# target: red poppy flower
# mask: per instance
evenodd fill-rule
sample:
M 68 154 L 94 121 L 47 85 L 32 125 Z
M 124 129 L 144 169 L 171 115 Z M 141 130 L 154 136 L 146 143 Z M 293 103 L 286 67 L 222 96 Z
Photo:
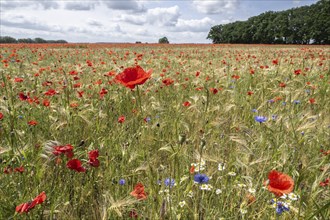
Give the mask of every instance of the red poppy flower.
M 66 158 L 72 158 L 74 156 L 73 151 L 73 146 L 69 144 L 68 144 L 64 146 L 54 146 L 54 151 L 52 153 L 56 156 L 61 155 L 59 154 L 64 154 L 68 157 Z
M 267 187 L 269 191 L 275 194 L 275 196 L 281 196 L 284 194 L 288 194 L 292 191 L 294 187 L 294 183 L 293 179 L 289 176 L 280 172 L 276 171 L 277 170 L 273 170 L 269 173 L 268 178 L 268 183 Z
M 314 98 L 310 98 L 309 100 L 310 104 L 314 104 L 315 103 L 315 99 Z
M 238 80 L 239 78 L 240 80 L 240 76 L 238 75 L 232 75 L 231 77 L 234 79 Z
M 300 75 L 302 72 L 302 70 L 300 69 L 296 70 L 294 70 L 294 74 L 296 75 Z
M 280 87 L 285 88 L 286 86 L 287 85 L 283 82 L 282 81 L 279 85 Z
M 167 86 L 168 86 L 174 83 L 174 80 L 173 80 L 169 78 L 165 78 L 167 79 L 163 79 L 162 82 L 164 84 Z
M 103 87 L 99 93 L 101 100 L 104 96 L 104 94 L 105 96 L 108 92 L 109 91 L 104 88 Z
M 50 89 L 44 93 L 46 96 L 53 96 L 59 93 L 53 89 Z
M 16 82 L 23 82 L 25 80 L 22 78 L 18 77 L 13 80 Z
M 88 163 L 92 166 L 94 167 L 98 167 L 100 163 L 98 159 L 97 159 L 99 156 L 99 151 L 97 150 L 93 150 L 89 152 L 88 155 L 89 159 Z
M 320 151 L 324 157 L 325 156 L 326 156 L 330 154 L 330 150 L 325 150 L 321 149 Z
M 135 197 L 135 198 L 139 200 L 143 200 L 147 199 L 147 196 L 144 190 L 144 187 L 142 183 L 137 183 L 134 188 L 134 190 L 129 194 L 131 195 Z
M 27 202 L 28 203 L 23 203 L 17 206 L 16 208 L 16 212 L 20 213 L 24 213 L 24 212 L 26 213 L 30 211 L 32 209 L 38 204 L 39 204 L 43 203 L 46 199 L 47 198 L 45 192 L 41 192 L 38 196 L 31 201 Z
M 23 101 L 28 100 L 30 98 L 28 93 L 26 96 L 25 94 L 21 92 L 17 95 L 19 95 L 19 99 Z
M 140 85 L 143 84 L 151 77 L 152 69 L 145 72 L 141 67 L 137 65 L 136 67 L 131 67 L 124 69 L 125 70 L 121 73 L 117 75 L 116 74 L 115 80 L 120 83 L 126 87 L 131 88 L 129 89 L 134 89 L 136 85 Z
M 37 121 L 33 120 L 32 120 L 28 122 L 28 125 L 33 126 L 35 126 L 39 123 Z
M 49 107 L 50 105 L 50 101 L 48 99 L 44 99 L 43 101 L 43 105 L 46 107 Z
M 82 166 L 81 161 L 78 159 L 71 159 L 71 160 L 67 162 L 67 167 L 72 170 L 74 170 L 78 172 L 84 172 L 87 170 L 83 167 Z
M 129 217 L 132 218 L 138 218 L 138 213 L 137 215 L 136 209 L 135 211 L 134 209 L 129 212 Z
M 214 88 L 210 88 L 210 90 L 213 94 L 217 94 L 218 93 L 218 89 Z
M 0 120 L 2 120 L 4 116 L 3 113 L 0 112 Z
M 183 106 L 188 107 L 192 104 L 188 101 L 185 101 L 183 104 Z
M 5 167 L 3 172 L 6 174 L 9 174 L 13 172 L 11 171 L 13 171 L 11 167 Z
M 249 91 L 248 90 L 247 95 L 251 96 L 251 95 L 255 93 L 253 91 Z
M 14 171 L 15 172 L 23 173 L 24 171 L 24 167 L 22 166 L 15 168 Z
M 275 59 L 271 62 L 275 65 L 279 64 L 278 63 L 278 59 Z
M 322 183 L 321 181 L 319 185 L 322 187 L 328 186 L 330 182 L 330 178 L 328 178 L 324 181 Z
M 74 70 L 73 70 L 68 73 L 71 75 L 78 75 L 78 72 Z
M 190 174 L 194 174 L 195 170 L 195 166 L 193 164 L 189 170 Z
M 123 115 L 118 118 L 118 123 L 123 123 L 125 120 L 126 119 L 125 116 L 123 116 Z

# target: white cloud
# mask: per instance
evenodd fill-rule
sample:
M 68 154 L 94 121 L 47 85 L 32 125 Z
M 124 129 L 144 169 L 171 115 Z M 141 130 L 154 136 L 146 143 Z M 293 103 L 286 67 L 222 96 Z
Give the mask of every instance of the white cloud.
M 172 7 L 166 8 L 159 8 L 159 7 L 151 9 L 148 9 L 146 13 L 137 15 L 131 15 L 125 14 L 120 16 L 119 21 L 123 21 L 129 23 L 137 25 L 152 24 L 152 25 L 165 26 L 175 26 L 180 16 L 180 10 L 178 6 L 177 5 Z
M 179 17 L 180 17 L 179 7 L 177 5 L 172 7 L 166 8 L 162 8 L 156 7 L 158 8 L 149 9 L 147 12 L 147 19 L 150 24 L 158 24 L 166 26 L 175 26 Z
M 240 0 L 214 0 L 208 1 L 194 0 L 193 3 L 193 5 L 199 12 L 207 14 L 215 14 L 227 12 L 231 12 L 237 8 Z
M 210 30 L 210 29 L 216 22 L 208 17 L 206 17 L 204 18 L 199 20 L 197 19 L 186 20 L 182 19 L 178 19 L 178 21 L 175 27 L 175 31 L 179 31 L 180 32 L 184 31 L 195 32 L 206 32 Z

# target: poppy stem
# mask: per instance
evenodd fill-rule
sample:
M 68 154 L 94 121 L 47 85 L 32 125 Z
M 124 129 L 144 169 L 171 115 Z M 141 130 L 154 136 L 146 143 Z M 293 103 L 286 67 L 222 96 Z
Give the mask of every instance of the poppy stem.
M 142 113 L 142 105 L 140 93 L 139 88 L 139 86 L 137 86 L 137 94 L 138 104 L 140 109 L 141 115 Z

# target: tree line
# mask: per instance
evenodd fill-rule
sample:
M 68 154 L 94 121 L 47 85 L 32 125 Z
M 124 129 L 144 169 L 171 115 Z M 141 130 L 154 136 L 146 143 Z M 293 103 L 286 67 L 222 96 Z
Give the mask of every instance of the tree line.
M 2 44 L 19 43 L 39 43 L 37 44 L 44 43 L 60 43 L 58 44 L 68 43 L 67 41 L 63 40 L 47 40 L 40 38 L 33 38 L 35 39 L 28 38 L 24 38 L 16 39 L 12 37 L 8 36 L 0 36 L 0 43 Z
M 312 5 L 300 7 L 278 12 L 268 11 L 257 16 L 251 17 L 246 21 L 237 21 L 232 23 L 216 25 L 211 28 L 206 39 L 211 39 L 215 43 L 222 43 L 261 44 L 330 44 L 330 0 L 321 0 Z

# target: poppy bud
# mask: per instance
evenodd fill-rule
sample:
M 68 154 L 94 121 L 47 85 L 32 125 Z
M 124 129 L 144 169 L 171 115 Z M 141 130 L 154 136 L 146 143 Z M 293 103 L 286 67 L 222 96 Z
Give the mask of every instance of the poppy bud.
M 185 142 L 186 138 L 186 134 L 182 133 L 180 134 L 179 135 L 179 144 L 181 145 Z

